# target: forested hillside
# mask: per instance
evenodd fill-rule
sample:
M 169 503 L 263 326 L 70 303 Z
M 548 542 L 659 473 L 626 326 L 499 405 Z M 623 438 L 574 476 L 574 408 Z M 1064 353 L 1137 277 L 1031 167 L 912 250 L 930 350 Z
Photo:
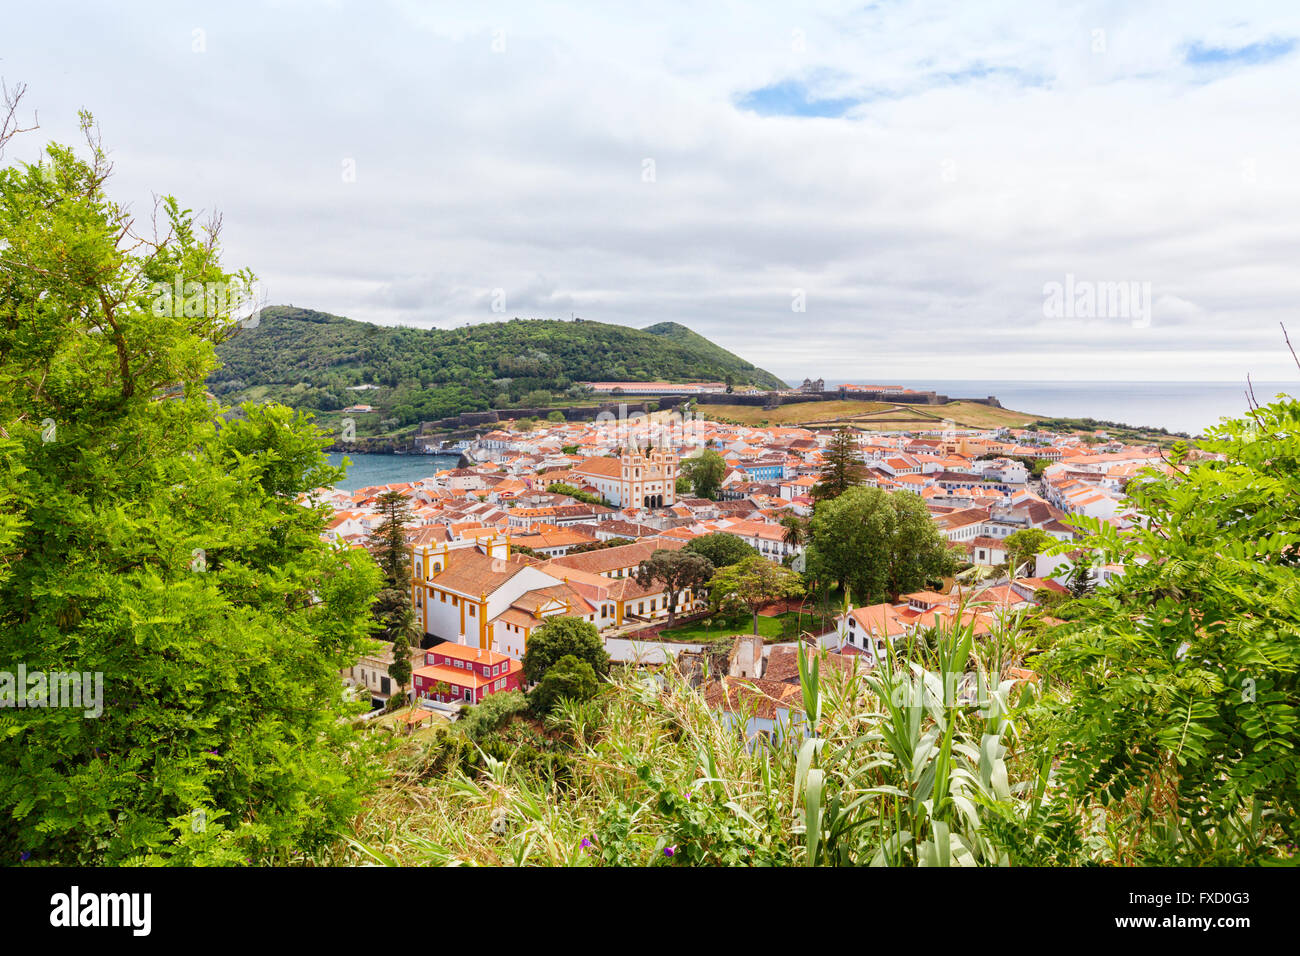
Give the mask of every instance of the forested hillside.
M 384 327 L 301 308 L 271 307 L 263 311 L 256 327 L 244 329 L 217 349 L 223 366 L 209 380 L 213 392 L 229 400 L 251 397 L 280 399 L 296 406 L 329 411 L 360 401 L 377 405 L 402 424 L 474 410 L 540 405 L 582 397 L 574 383 L 593 380 L 712 380 L 784 388 L 782 381 L 676 323 L 661 323 L 645 330 L 588 321 L 514 320 L 448 330 Z M 348 391 L 358 385 L 380 385 L 380 391 Z

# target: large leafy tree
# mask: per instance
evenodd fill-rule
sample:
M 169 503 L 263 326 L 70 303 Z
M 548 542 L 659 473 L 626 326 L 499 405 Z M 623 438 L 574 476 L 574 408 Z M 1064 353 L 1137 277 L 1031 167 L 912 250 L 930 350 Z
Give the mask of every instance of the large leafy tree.
M 1076 601 L 1070 621 L 1057 629 L 1055 646 L 1044 658 L 1042 669 L 1063 683 L 1050 700 L 1058 744 L 1064 754 L 1060 777 L 1080 800 L 1120 809 L 1146 837 L 1150 861 L 1169 863 L 1246 862 L 1266 856 L 1272 834 L 1294 844 L 1300 834 L 1300 608 L 1300 401 L 1281 400 L 1256 410 L 1249 419 L 1223 422 L 1202 447 L 1223 457 L 1187 464 L 1175 457 L 1170 474 L 1152 471 L 1130 484 L 1128 495 L 1147 520 L 1129 533 L 1077 515 L 1071 521 L 1090 535 L 1079 544 L 1100 561 L 1123 564 L 1124 574 Z
M 549 618 L 529 636 L 522 663 L 526 678 L 531 682 L 539 682 L 550 668 L 563 657 L 572 655 L 588 663 L 599 678 L 609 674 L 609 658 L 594 624 L 579 618 L 558 615 Z
M 724 613 L 741 610 L 751 614 L 754 634 L 758 634 L 758 614 L 763 607 L 780 599 L 797 597 L 803 594 L 803 586 L 797 574 L 760 556 L 755 555 L 718 570 L 709 584 L 711 608 Z
M 326 438 L 306 418 L 281 407 L 218 408 L 203 387 L 215 365 L 213 345 L 236 330 L 234 297 L 207 294 L 249 287 L 251 276 L 221 269 L 217 225 L 204 229 L 170 197 L 157 208 L 162 234 L 140 235 L 129 214 L 105 194 L 108 166 L 89 117 L 82 117 L 90 154 L 52 144 L 41 163 L 0 168 L 0 502 L 0 671 L 78 672 L 102 681 L 101 711 L 39 706 L 0 714 L 0 844 L 40 862 L 75 864 L 275 861 L 328 841 L 357 810 L 365 769 L 346 721 L 338 671 L 354 662 L 370 626 L 369 607 L 380 576 L 366 553 L 332 548 L 321 541 L 329 512 L 300 496 L 341 477 L 321 453 Z
M 668 627 L 672 627 L 675 622 L 675 611 L 679 596 L 685 590 L 702 588 L 709 582 L 715 570 L 713 565 L 707 558 L 684 549 L 678 550 L 658 549 L 638 566 L 635 576 L 642 588 L 650 588 L 656 581 L 664 586 L 668 604 Z
M 842 427 L 836 431 L 822 453 L 823 463 L 818 483 L 812 488 L 812 496 L 818 501 L 836 498 L 850 488 L 861 484 L 865 477 L 866 472 L 854 432 Z
M 696 497 L 714 500 L 718 498 L 726 471 L 726 462 L 718 452 L 706 448 L 700 455 L 685 459 L 681 464 L 681 476 L 689 482 Z
M 734 564 L 745 558 L 758 555 L 758 551 L 738 536 L 727 532 L 713 532 L 690 540 L 684 550 L 703 556 L 711 562 L 717 569 Z
M 822 581 L 836 581 L 858 601 L 873 603 L 921 588 L 930 580 L 950 573 L 954 565 L 947 544 L 933 523 L 921 497 L 909 491 L 888 492 L 872 487 L 853 487 L 835 499 L 818 503 L 811 522 L 808 573 Z

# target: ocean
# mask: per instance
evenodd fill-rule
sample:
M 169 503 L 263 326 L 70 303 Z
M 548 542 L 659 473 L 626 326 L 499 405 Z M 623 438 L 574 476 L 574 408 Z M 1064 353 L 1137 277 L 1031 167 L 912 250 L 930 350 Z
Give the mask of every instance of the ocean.
M 1154 427 L 1196 435 L 1225 417 L 1238 417 L 1247 413 L 1246 382 L 1074 382 L 1052 383 L 1005 380 L 955 380 L 893 381 L 882 382 L 922 390 L 931 390 L 956 398 L 996 396 L 1005 408 L 1047 416 L 1091 418 L 1136 426 Z M 1254 382 L 1255 397 L 1265 405 L 1279 392 L 1300 396 L 1300 382 Z M 876 384 L 880 381 L 848 382 L 852 384 Z
M 337 486 L 348 491 L 354 491 L 360 488 L 384 484 L 408 482 L 432 476 L 438 471 L 455 467 L 460 460 L 458 455 L 437 454 L 433 455 L 402 455 L 355 453 L 329 453 L 328 458 L 332 465 L 338 466 L 346 456 L 351 462 L 345 477 Z
M 920 390 L 931 390 L 956 398 L 996 396 L 1006 408 L 1048 416 L 1091 418 L 1136 426 L 1155 427 L 1196 435 L 1225 417 L 1242 416 L 1246 411 L 1245 382 L 1085 382 L 1049 383 L 1006 380 L 932 380 L 888 382 Z M 456 455 L 393 455 L 356 453 L 347 455 L 352 463 L 340 487 L 350 491 L 369 486 L 416 480 L 457 465 Z M 1295 382 L 1255 383 L 1255 396 L 1265 404 L 1280 392 L 1300 396 L 1300 386 Z M 337 466 L 345 455 L 334 453 L 327 457 Z M 874 384 L 878 382 L 850 382 L 854 384 Z

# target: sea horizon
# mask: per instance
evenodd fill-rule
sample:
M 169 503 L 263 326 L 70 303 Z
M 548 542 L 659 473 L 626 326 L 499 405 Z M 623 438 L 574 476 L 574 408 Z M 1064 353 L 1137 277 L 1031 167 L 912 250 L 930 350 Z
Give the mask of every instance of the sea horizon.
M 1007 409 L 1050 417 L 1092 418 L 1097 420 L 1185 433 L 1192 436 L 1202 433 L 1225 417 L 1238 417 L 1248 412 L 1247 382 L 1217 381 L 1086 381 L 1052 382 L 1004 379 L 928 379 L 924 380 L 842 379 L 833 384 L 886 384 L 945 394 L 952 398 L 974 398 L 995 397 Z M 1273 400 L 1277 394 L 1300 395 L 1300 382 L 1253 382 L 1254 395 L 1262 404 Z

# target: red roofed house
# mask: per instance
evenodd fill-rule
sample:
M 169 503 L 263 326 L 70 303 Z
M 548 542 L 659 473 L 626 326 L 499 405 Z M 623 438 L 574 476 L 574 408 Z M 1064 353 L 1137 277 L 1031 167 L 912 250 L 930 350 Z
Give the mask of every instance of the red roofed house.
M 426 664 L 413 671 L 413 685 L 416 698 L 448 703 L 454 702 L 479 703 L 488 695 L 502 691 L 523 688 L 523 669 L 520 661 L 491 650 L 448 642 L 427 649 Z

